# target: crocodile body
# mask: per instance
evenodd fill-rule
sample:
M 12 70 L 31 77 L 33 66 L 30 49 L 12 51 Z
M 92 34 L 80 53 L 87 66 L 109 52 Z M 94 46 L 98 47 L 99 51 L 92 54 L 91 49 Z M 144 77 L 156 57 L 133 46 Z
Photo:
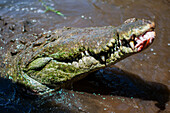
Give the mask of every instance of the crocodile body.
M 89 73 L 105 67 L 106 65 L 110 65 L 115 63 L 128 56 L 141 51 L 147 47 L 151 44 L 155 35 L 154 30 L 155 26 L 154 22 L 148 20 L 138 19 L 130 19 L 120 26 L 116 27 L 110 26 L 100 27 L 78 28 L 71 28 L 67 27 L 65 28 L 59 29 L 53 32 L 48 32 L 37 35 L 32 35 L 37 39 L 33 42 L 24 43 L 22 50 L 16 53 L 10 50 L 6 58 L 11 63 L 7 66 L 8 70 L 5 77 L 10 79 L 15 82 L 23 84 L 39 94 L 43 94 L 52 90 L 64 87 L 71 81 L 79 80 L 84 77 Z

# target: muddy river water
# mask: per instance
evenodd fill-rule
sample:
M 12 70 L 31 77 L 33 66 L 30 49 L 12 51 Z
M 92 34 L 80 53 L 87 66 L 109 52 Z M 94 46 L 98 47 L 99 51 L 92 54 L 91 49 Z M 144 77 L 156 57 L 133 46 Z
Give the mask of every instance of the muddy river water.
M 170 89 L 170 32 L 170 0 L 43 0 L 47 5 L 62 12 L 66 16 L 64 17 L 60 16 L 53 12 L 45 12 L 45 9 L 41 2 L 37 0 L 0 0 L 0 52 L 1 72 L 5 66 L 3 59 L 5 57 L 5 53 L 10 47 L 12 41 L 24 36 L 26 40 L 30 40 L 28 36 L 33 33 L 40 33 L 45 31 L 54 30 L 65 26 L 74 27 L 108 26 L 109 25 L 117 26 L 123 23 L 126 19 L 134 17 L 148 19 L 155 21 L 156 25 L 156 30 L 157 36 L 153 43 L 149 48 L 138 54 L 133 55 L 121 61 L 114 65 L 98 71 L 75 83 L 69 89 L 62 89 L 53 93 L 42 96 L 35 96 L 31 95 L 25 90 L 8 80 L 0 78 L 0 113 L 24 113 L 22 112 L 30 113 L 45 112 L 54 113 L 77 113 L 81 112 L 94 113 L 159 113 L 157 112 L 166 113 L 170 113 L 169 91 Z

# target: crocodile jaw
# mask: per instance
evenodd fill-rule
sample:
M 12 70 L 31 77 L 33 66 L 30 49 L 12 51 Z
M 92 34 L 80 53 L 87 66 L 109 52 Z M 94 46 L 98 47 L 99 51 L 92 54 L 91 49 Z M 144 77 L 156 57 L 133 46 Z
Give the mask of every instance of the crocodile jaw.
M 135 46 L 135 48 L 138 48 L 138 51 L 141 51 L 149 46 L 153 41 L 156 35 L 154 31 L 149 31 L 147 32 L 143 35 L 135 38 L 135 40 L 137 43 Z

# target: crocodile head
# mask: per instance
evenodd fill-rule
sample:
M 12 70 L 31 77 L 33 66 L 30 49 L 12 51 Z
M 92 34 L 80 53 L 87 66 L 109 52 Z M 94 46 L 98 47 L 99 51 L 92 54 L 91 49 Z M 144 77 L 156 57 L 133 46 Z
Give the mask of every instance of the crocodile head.
M 129 19 L 124 22 L 125 24 L 120 27 L 117 31 L 119 36 L 120 41 L 121 39 L 120 45 L 128 47 L 130 46 L 133 50 L 136 49 L 135 53 L 136 52 L 138 52 L 148 47 L 153 41 L 155 37 L 155 33 L 154 31 L 155 27 L 155 23 L 147 20 L 148 21 L 144 20 L 138 20 L 134 18 L 130 19 Z M 130 45 L 125 45 L 128 44 Z M 126 25 L 127 24 L 129 25 Z
M 148 20 L 140 19 L 130 19 L 120 26 L 116 27 L 111 26 L 103 27 L 78 28 L 67 28 L 59 29 L 52 33 L 43 35 L 36 41 L 28 47 L 15 58 L 15 63 L 13 69 L 9 71 L 9 74 L 12 79 L 29 87 L 40 94 L 40 92 L 46 92 L 50 89 L 53 88 L 57 89 L 65 86 L 68 82 L 80 79 L 84 77 L 89 73 L 104 67 L 107 65 L 113 64 L 126 57 L 133 54 L 141 51 L 148 47 L 152 43 L 155 36 L 154 30 L 155 26 L 154 22 Z M 38 43 L 41 39 L 45 39 L 42 43 Z M 36 45 L 37 43 L 38 47 Z

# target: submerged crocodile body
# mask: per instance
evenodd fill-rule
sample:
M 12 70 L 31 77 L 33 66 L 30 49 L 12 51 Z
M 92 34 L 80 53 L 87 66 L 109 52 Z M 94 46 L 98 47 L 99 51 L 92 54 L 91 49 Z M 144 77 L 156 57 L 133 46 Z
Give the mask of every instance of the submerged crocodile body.
M 100 27 L 78 28 L 65 28 L 59 29 L 53 32 L 48 32 L 43 34 L 37 35 L 33 35 L 36 39 L 36 41 L 24 44 L 23 50 L 17 53 L 12 52 L 8 52 L 7 59 L 11 62 L 8 66 L 8 70 L 5 76 L 7 78 L 12 79 L 12 81 L 23 84 L 39 94 L 43 94 L 52 90 L 64 87 L 70 82 L 80 79 L 86 76 L 89 72 L 93 72 L 108 65 L 113 64 L 128 56 L 141 51 L 147 47 L 152 43 L 155 36 L 154 30 L 155 26 L 154 22 L 148 20 L 140 19 L 130 19 L 120 26 L 116 27 L 110 26 Z

